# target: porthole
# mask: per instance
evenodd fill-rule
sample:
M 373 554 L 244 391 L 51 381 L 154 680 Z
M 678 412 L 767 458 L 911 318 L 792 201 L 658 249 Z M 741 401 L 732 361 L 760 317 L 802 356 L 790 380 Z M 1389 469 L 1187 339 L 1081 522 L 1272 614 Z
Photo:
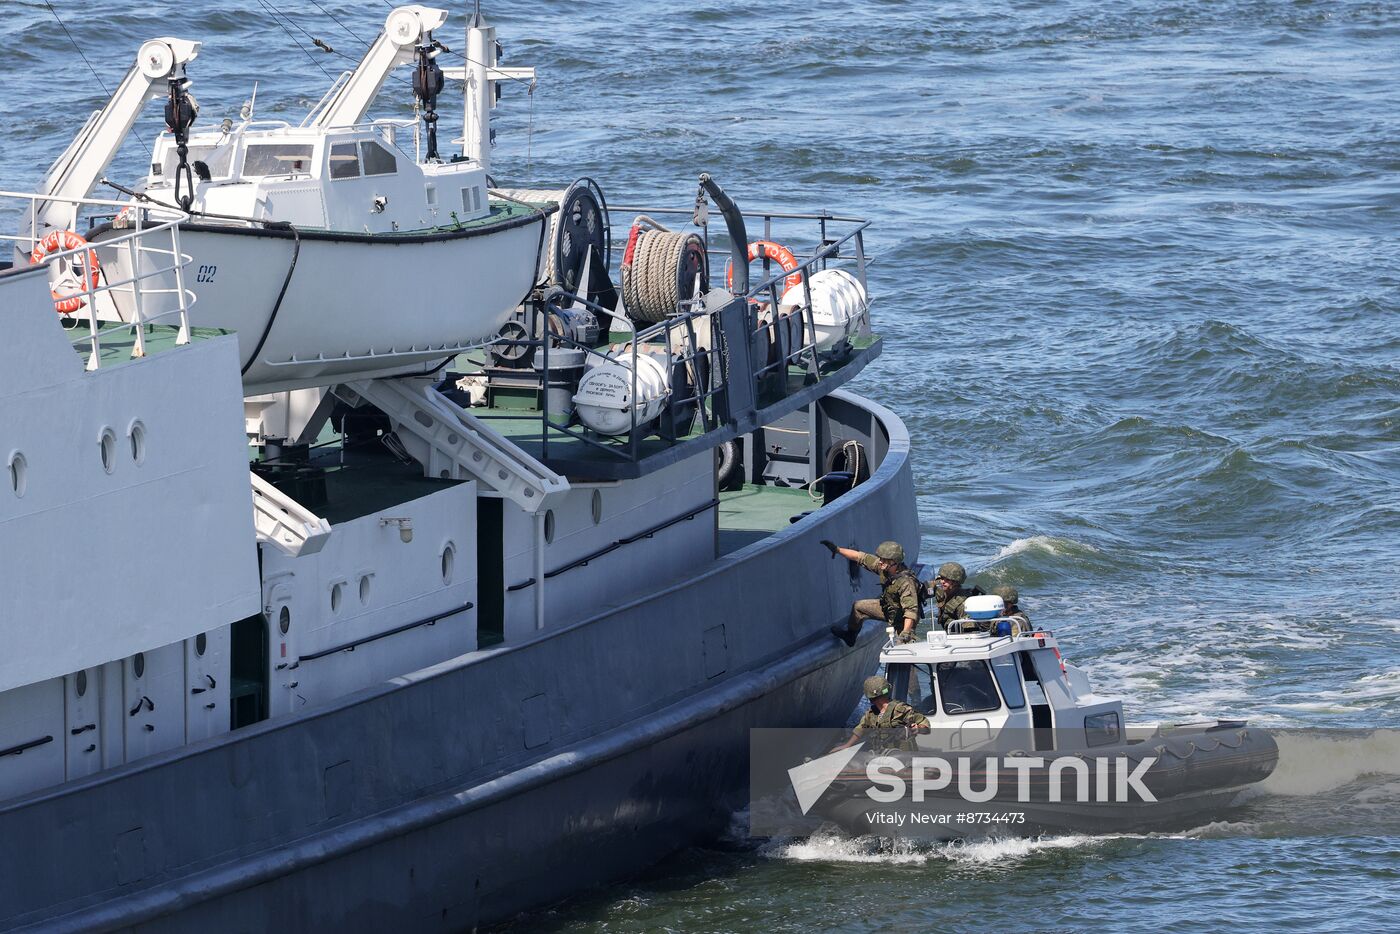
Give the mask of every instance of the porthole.
M 603 503 L 601 490 L 593 489 L 591 505 L 592 517 L 594 525 L 600 524 L 603 513 Z
M 358 589 L 360 602 L 364 605 L 367 605 L 370 597 L 371 581 L 369 575 L 362 575 L 359 581 Z
M 547 544 L 553 542 L 555 534 L 555 517 L 552 510 L 547 510 L 544 519 L 544 537 Z
M 9 479 L 12 491 L 17 497 L 24 497 L 27 487 L 27 460 L 21 452 L 14 452 L 9 459 L 8 467 Z
M 77 697 L 81 698 L 86 694 L 88 685 L 88 679 L 85 669 L 76 673 L 75 680 L 75 692 Z
M 342 607 L 345 586 L 343 582 L 338 582 L 332 587 L 330 600 L 331 604 L 331 609 L 333 613 L 338 613 Z
M 133 658 L 133 674 L 135 679 L 139 679 L 143 677 L 145 670 L 145 662 L 144 653 L 137 653 Z
M 207 649 L 207 636 L 203 633 L 199 633 L 195 639 L 195 652 L 198 657 L 203 657 Z
M 449 541 L 444 547 L 441 556 L 441 575 L 444 585 L 450 584 L 452 580 L 455 560 L 455 547 L 453 543 Z
M 103 468 L 109 474 L 113 472 L 115 467 L 115 434 L 109 429 L 104 429 L 100 439 L 100 455 Z
M 281 634 L 286 635 L 289 631 L 291 620 L 290 610 L 287 606 L 283 606 L 280 611 L 278 620 L 278 624 Z
M 130 451 L 133 462 L 138 465 L 144 463 L 145 455 L 146 429 L 140 420 L 131 423 L 128 433 Z

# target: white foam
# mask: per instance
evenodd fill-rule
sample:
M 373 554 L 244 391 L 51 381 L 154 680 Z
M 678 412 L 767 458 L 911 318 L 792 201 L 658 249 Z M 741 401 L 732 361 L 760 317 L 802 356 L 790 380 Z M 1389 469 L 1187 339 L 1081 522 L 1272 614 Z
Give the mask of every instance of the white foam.
M 1056 556 L 1087 552 L 1096 554 L 1100 550 L 1092 545 L 1065 538 L 1042 535 L 1016 539 L 1000 549 L 989 563 L 993 564 L 1005 558 L 1027 551 L 1036 551 Z
M 951 861 L 970 865 L 1000 864 L 1006 861 L 1023 859 L 1040 852 L 1055 850 L 1076 850 L 1089 848 L 1117 838 L 1108 836 L 1100 837 L 1073 834 L 1064 836 L 1025 838 L 994 838 L 952 842 L 943 846 L 940 855 Z
M 1095 836 L 1075 834 L 1023 838 L 999 837 L 934 844 L 867 836 L 851 837 L 822 832 L 803 840 L 773 840 L 759 851 L 768 858 L 806 862 L 816 862 L 906 865 L 919 865 L 939 860 L 966 865 L 1003 865 L 1007 862 L 1025 859 L 1042 852 L 1064 850 L 1083 850 L 1121 839 L 1148 839 L 1139 835 L 1109 835 Z
M 847 837 L 826 833 L 818 833 L 804 840 L 794 841 L 773 840 L 759 851 L 769 858 L 806 862 L 920 864 L 928 861 L 929 851 L 921 851 L 908 842 L 899 840 L 889 841 L 874 837 Z
M 1182 836 L 1188 838 L 1209 839 L 1256 836 L 1259 831 L 1261 825 L 1256 822 L 1215 821 L 1186 831 Z

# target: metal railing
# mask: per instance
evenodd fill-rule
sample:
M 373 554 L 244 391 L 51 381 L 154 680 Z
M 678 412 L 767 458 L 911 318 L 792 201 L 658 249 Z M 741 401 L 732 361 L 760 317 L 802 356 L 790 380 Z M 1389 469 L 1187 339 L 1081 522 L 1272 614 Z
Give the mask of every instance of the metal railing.
M 640 460 L 643 422 L 638 421 L 638 388 L 639 356 L 650 355 L 664 359 L 669 385 L 663 397 L 673 420 L 666 440 L 673 442 L 688 431 L 680 430 L 675 418 L 679 410 L 681 418 L 699 416 L 707 431 L 713 424 L 713 416 L 706 404 L 726 387 L 726 373 L 717 347 L 700 347 L 696 324 L 697 320 L 710 317 L 710 312 L 691 310 L 632 333 L 623 358 L 578 341 L 563 333 L 550 333 L 550 315 L 563 322 L 568 310 L 559 304 L 563 301 L 606 318 L 627 321 L 625 316 L 581 296 L 557 292 L 527 310 L 527 333 L 541 333 L 541 338 L 495 341 L 496 346 L 518 346 L 539 353 L 540 411 L 542 458 L 548 458 L 550 432 L 571 438 L 609 455 L 634 462 Z M 629 422 L 626 444 L 609 443 L 590 436 L 590 432 L 551 420 L 549 392 L 553 370 L 550 364 L 550 348 L 582 350 L 586 359 L 622 364 L 630 371 Z M 674 380 L 679 368 L 689 375 L 690 394 L 677 395 Z M 518 420 L 521 416 L 502 413 L 482 413 L 475 416 L 484 420 Z
M 681 303 L 673 315 L 640 330 L 627 316 L 576 294 L 556 290 L 527 310 L 526 333 L 532 337 L 494 341 L 497 346 L 516 346 L 539 355 L 540 405 L 538 417 L 543 458 L 548 457 L 550 435 L 566 436 L 621 460 L 639 461 L 645 423 L 639 422 L 638 388 L 639 354 L 650 354 L 663 361 L 670 379 L 666 407 L 671 416 L 669 430 L 658 433 L 671 444 L 688 432 L 678 429 L 675 416 L 699 420 L 705 432 L 717 425 L 712 401 L 738 376 L 731 373 L 722 346 L 718 316 L 722 308 L 705 308 L 700 295 Z M 746 300 L 749 341 L 760 346 L 767 333 L 769 345 L 777 344 L 782 349 L 757 364 L 748 376 L 753 380 L 756 399 L 767 375 L 803 365 L 807 381 L 821 381 L 822 365 L 812 301 L 811 277 L 836 261 L 850 260 L 862 288 L 867 288 L 867 270 L 873 262 L 866 249 L 863 235 L 871 222 L 863 218 L 827 213 L 758 212 L 742 212 L 745 218 L 762 220 L 765 240 L 774 237 L 774 222 L 816 222 L 820 241 L 807 255 L 797 254 L 797 268 L 772 272 L 769 257 L 762 257 L 764 277 L 738 297 Z M 550 347 L 584 351 L 585 360 L 599 359 L 624 365 L 631 372 L 629 423 L 625 441 L 601 440 L 591 432 L 552 419 L 548 401 L 551 376 Z M 576 341 L 565 333 L 551 333 L 550 318 L 563 319 L 570 308 L 592 311 L 609 334 L 611 321 L 619 321 L 630 336 L 620 356 Z M 780 283 L 793 276 L 799 276 L 802 299 L 788 315 L 780 314 Z M 693 209 L 652 208 L 609 205 L 608 213 L 694 217 Z M 712 244 L 707 222 L 699 225 L 707 257 L 728 257 L 731 250 Z M 673 382 L 678 371 L 686 373 L 691 389 L 681 396 Z M 861 335 L 871 334 L 868 305 L 856 327 Z M 476 415 L 483 419 L 521 420 L 521 414 L 489 413 Z M 844 229 L 832 232 L 831 225 L 842 225 Z M 702 348 L 699 334 L 708 335 Z
M 146 355 L 146 327 L 165 317 L 178 316 L 177 346 L 190 342 L 189 309 L 197 298 L 184 284 L 184 268 L 192 259 L 179 248 L 179 225 L 190 217 L 183 212 L 162 210 L 156 215 L 126 202 L 87 198 L 60 198 L 49 195 L 0 191 L 0 202 L 21 202 L 27 206 L 28 233 L 0 234 L 0 241 L 12 242 L 17 265 L 30 262 L 36 247 L 56 229 L 76 232 L 80 217 L 125 217 L 131 229 L 105 238 L 102 242 L 46 253 L 39 262 L 61 271 L 56 283 L 51 277 L 51 291 L 56 303 L 78 299 L 85 310 L 86 334 L 73 339 L 73 343 L 89 342 L 88 371 L 97 369 L 101 362 L 102 321 L 108 323 L 108 333 L 124 324 L 133 331 L 132 359 Z M 40 229 L 37 219 L 40 205 L 67 204 L 67 228 Z M 61 269 L 79 265 L 83 271 L 76 283 Z M 153 300 L 166 307 L 172 294 L 175 306 L 152 312 L 148 306 Z M 127 265 L 121 276 L 113 277 L 124 259 Z M 151 279 L 164 283 L 173 280 L 173 286 L 152 283 Z M 128 299 L 125 310 L 118 298 Z

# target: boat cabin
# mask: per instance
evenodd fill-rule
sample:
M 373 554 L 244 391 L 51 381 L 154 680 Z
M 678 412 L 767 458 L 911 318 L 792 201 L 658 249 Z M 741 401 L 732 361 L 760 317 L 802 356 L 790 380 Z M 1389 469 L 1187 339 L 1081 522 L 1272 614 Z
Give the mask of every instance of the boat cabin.
M 880 654 L 895 698 L 909 703 L 929 718 L 932 733 L 918 738 L 918 744 L 945 749 L 971 749 L 996 740 L 1004 744 L 1008 733 L 1025 730 L 1028 750 L 1088 748 L 1120 742 L 1123 734 L 1121 702 L 1094 695 L 1087 674 L 1061 657 L 1054 633 L 1045 630 L 995 636 L 998 628 L 1014 631 L 1016 620 L 997 616 L 988 620 L 989 632 L 948 633 L 935 626 L 922 643 L 898 644 L 892 637 Z
M 420 162 L 414 121 L 381 120 L 347 127 L 298 127 L 282 121 L 252 121 L 190 136 L 188 158 L 195 179 L 192 211 L 241 219 L 286 221 L 300 227 L 377 235 L 453 227 L 489 214 L 486 171 L 474 161 Z M 175 186 L 179 160 L 174 136 L 167 132 L 157 139 L 145 192 L 159 202 L 176 205 Z M 218 217 L 196 217 L 201 222 L 221 222 Z

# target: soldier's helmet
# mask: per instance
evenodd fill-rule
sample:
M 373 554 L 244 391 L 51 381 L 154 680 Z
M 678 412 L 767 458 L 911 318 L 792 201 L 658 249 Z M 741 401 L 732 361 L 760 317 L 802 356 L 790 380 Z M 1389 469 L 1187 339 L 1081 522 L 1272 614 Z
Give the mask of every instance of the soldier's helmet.
M 883 676 L 875 675 L 866 679 L 863 684 L 864 694 L 867 699 L 874 699 L 884 695 L 888 695 L 890 691 L 890 684 Z
M 876 556 L 881 559 L 902 563 L 905 561 L 905 554 L 901 545 L 894 541 L 885 541 L 878 546 L 876 550 Z
M 1017 588 L 1011 585 L 1001 585 L 994 591 L 996 595 L 1001 597 L 1006 606 L 1016 605 L 1018 602 L 1019 594 Z
M 951 581 L 959 585 L 965 582 L 967 576 L 965 568 L 961 565 L 955 562 L 947 562 L 940 566 L 937 572 L 937 577 Z

